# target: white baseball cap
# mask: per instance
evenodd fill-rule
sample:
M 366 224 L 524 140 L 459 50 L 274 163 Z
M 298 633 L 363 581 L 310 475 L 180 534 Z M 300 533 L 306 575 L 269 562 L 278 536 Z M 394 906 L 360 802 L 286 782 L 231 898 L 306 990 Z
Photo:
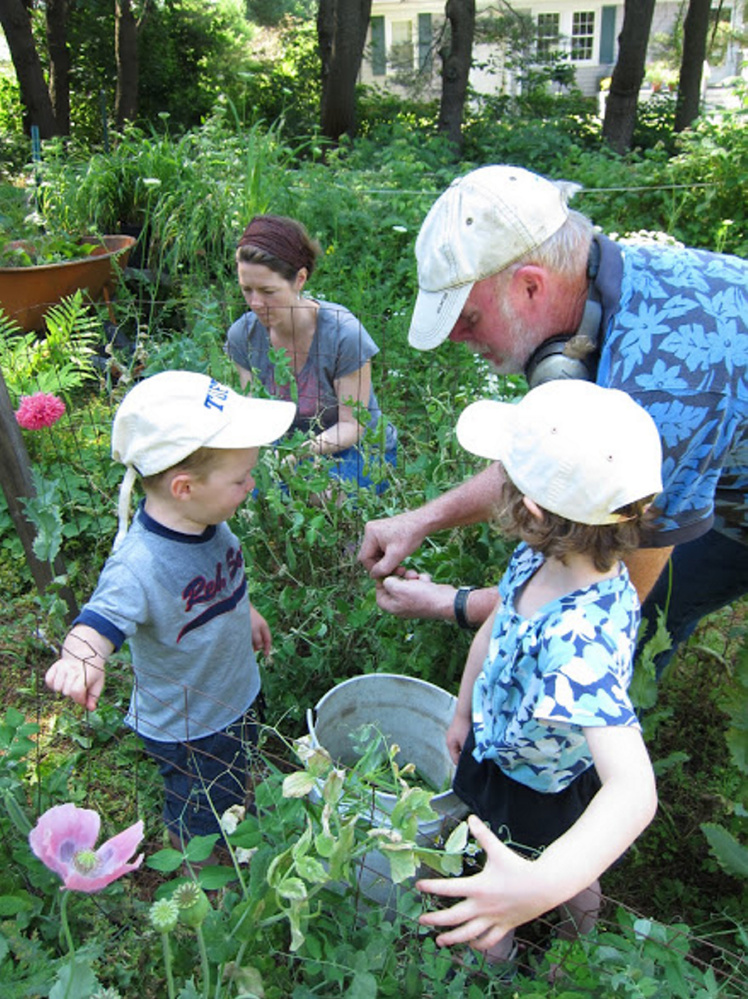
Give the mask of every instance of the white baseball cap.
M 614 513 L 625 505 L 660 494 L 663 488 L 661 476 L 662 454 L 659 432 L 651 416 L 626 393 L 581 380 L 561 380 L 544 383 L 529 391 L 517 404 L 482 400 L 468 406 L 458 418 L 456 433 L 462 447 L 482 457 L 501 461 L 514 486 L 544 509 L 574 522 L 593 525 L 613 524 L 626 518 Z
M 453 182 L 433 205 L 423 223 L 415 244 L 418 271 L 419 291 L 409 331 L 409 345 L 421 350 L 433 349 L 444 341 L 454 327 L 475 282 L 499 272 L 535 249 L 562 227 L 568 216 L 567 197 L 578 187 L 565 182 L 556 183 L 519 167 L 503 165 L 492 165 L 479 168 Z
M 112 432 L 112 458 L 128 467 L 119 498 L 120 529 L 115 542 L 115 548 L 126 530 L 130 496 L 136 473 L 146 477 L 162 472 L 178 464 L 200 448 L 239 449 L 258 447 L 278 439 L 289 429 L 297 409 L 292 402 L 244 397 L 206 374 L 186 371 L 167 371 L 147 377 L 128 392 L 115 414 Z

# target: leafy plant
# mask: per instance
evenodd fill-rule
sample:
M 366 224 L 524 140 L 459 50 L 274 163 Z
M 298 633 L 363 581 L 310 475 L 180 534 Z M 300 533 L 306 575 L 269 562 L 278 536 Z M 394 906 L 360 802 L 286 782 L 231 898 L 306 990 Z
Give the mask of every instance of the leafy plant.
M 51 236 L 38 237 L 31 241 L 19 241 L 6 245 L 0 253 L 0 267 L 6 268 L 34 266 L 64 262 L 87 257 L 96 249 L 98 244 L 63 235 Z
M 92 361 L 101 333 L 98 319 L 90 314 L 84 301 L 82 291 L 78 291 L 50 308 L 45 317 L 46 330 L 43 336 L 35 332 L 21 333 L 17 324 L 0 313 L 0 366 L 10 394 L 16 401 L 23 395 L 38 391 L 67 395 L 84 384 L 93 374 Z
M 42 206 L 57 230 L 64 219 L 91 232 L 129 200 L 146 226 L 147 266 L 130 273 L 114 304 L 122 338 L 92 363 L 93 338 L 78 352 L 72 330 L 58 339 L 23 335 L 0 315 L 0 361 L 13 395 L 43 389 L 59 393 L 61 370 L 67 413 L 57 426 L 25 437 L 37 473 L 60 490 L 37 515 L 49 519 L 48 552 L 60 543 L 74 584 L 85 596 L 110 547 L 120 470 L 109 458 L 112 409 L 133 379 L 171 366 L 207 371 L 230 383 L 236 376 L 221 347 L 229 323 L 243 306 L 233 271 L 234 241 L 252 212 L 267 209 L 300 217 L 325 247 L 311 292 L 353 308 L 382 348 L 372 368 L 378 399 L 400 434 L 398 465 L 381 496 L 366 490 L 314 505 L 329 484 L 328 462 L 283 463 L 299 439 L 263 451 L 257 473 L 258 495 L 234 519 L 246 556 L 252 600 L 271 624 L 275 648 L 262 668 L 269 723 L 285 740 L 279 755 L 262 746 L 267 776 L 257 790 L 258 813 L 228 835 L 234 858 L 222 869 L 202 866 L 198 882 L 214 895 L 201 929 L 210 968 L 206 977 L 195 930 L 180 922 L 168 933 L 173 981 L 184 997 L 198 995 L 205 979 L 228 995 L 265 992 L 267 999 L 307 999 L 319 995 L 481 996 L 508 992 L 457 953 L 441 951 L 416 923 L 424 901 L 402 881 L 387 911 L 365 906 L 360 878 L 337 890 L 314 878 L 348 856 L 352 876 L 366 851 L 394 856 L 396 877 L 422 858 L 407 844 L 396 851 L 389 831 L 372 838 L 361 815 L 350 832 L 346 822 L 373 792 L 349 773 L 339 802 L 325 819 L 327 801 L 283 796 L 291 740 L 305 729 L 305 711 L 342 679 L 371 671 L 405 672 L 456 690 L 471 636 L 441 621 L 404 622 L 378 611 L 374 585 L 355 560 L 365 521 L 414 507 L 483 467 L 456 446 L 456 415 L 467 403 L 488 394 L 510 398 L 526 391 L 522 378 L 499 378 L 453 343 L 421 356 L 407 347 L 407 328 L 416 288 L 414 241 L 425 212 L 453 177 L 484 161 L 519 162 L 584 184 L 576 204 L 608 233 L 661 228 L 692 244 L 742 252 L 746 231 L 738 193 L 747 134 L 736 119 L 702 122 L 678 141 L 678 156 L 655 144 L 622 159 L 597 149 L 598 122 L 575 105 L 559 120 L 549 99 L 540 119 L 517 118 L 515 107 L 470 108 L 462 163 L 434 133 L 428 106 L 368 100 L 362 138 L 321 154 L 314 136 L 288 137 L 294 96 L 305 86 L 303 118 L 314 94 L 299 76 L 284 95 L 268 67 L 246 82 L 247 108 L 257 94 L 290 116 L 268 129 L 239 101 L 223 104 L 203 127 L 180 136 L 166 118 L 154 130 L 125 130 L 108 156 L 51 144 L 45 148 Z M 634 688 L 661 785 L 660 817 L 609 877 L 626 906 L 595 937 L 574 943 L 529 942 L 511 992 L 520 996 L 658 995 L 723 995 L 744 992 L 745 907 L 740 873 L 744 858 L 744 667 L 732 654 L 743 639 L 719 621 L 720 649 L 684 649 L 658 691 L 645 663 Z M 158 779 L 143 760 L 134 736 L 117 728 L 130 683 L 126 661 L 111 674 L 107 712 L 91 717 L 45 700 L 38 674 L 58 633 L 47 603 L 32 601 L 18 543 L 0 498 L 1 577 L 6 594 L 3 652 L 6 702 L 23 706 L 6 724 L 42 724 L 18 737 L 19 758 L 0 769 L 17 805 L 94 800 L 103 812 L 131 822 L 134 803 L 153 830 L 149 850 L 163 866 L 104 900 L 94 916 L 92 959 L 101 982 L 124 995 L 163 996 L 162 931 L 143 916 L 154 895 L 171 896 L 183 863 L 198 869 L 215 844 L 194 843 L 184 852 L 160 852 Z M 46 874 L 28 861 L 20 828 L 2 811 L 3 872 L 0 899 L 0 991 L 9 996 L 45 993 L 60 959 L 56 913 L 45 901 Z M 486 524 L 432 536 L 407 563 L 443 582 L 495 583 L 510 549 Z M 293 765 L 292 787 L 337 788 L 337 778 Z M 700 932 L 667 924 L 675 911 Z M 551 960 L 565 971 L 552 985 L 546 981 Z M 92 917 L 71 900 L 71 922 Z M 399 795 L 401 776 L 390 768 L 387 778 Z M 659 110 L 651 132 L 669 127 Z M 238 857 L 256 849 L 248 869 Z M 637 909 L 660 917 L 647 924 Z

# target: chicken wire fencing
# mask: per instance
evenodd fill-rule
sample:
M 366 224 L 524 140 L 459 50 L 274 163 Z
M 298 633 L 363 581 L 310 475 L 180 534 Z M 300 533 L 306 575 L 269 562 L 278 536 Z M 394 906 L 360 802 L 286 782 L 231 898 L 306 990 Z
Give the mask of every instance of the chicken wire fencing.
M 36 812 L 67 795 L 120 823 L 144 817 L 150 853 L 176 843 L 164 832 L 161 775 L 166 771 L 186 779 L 171 781 L 171 814 L 186 819 L 206 803 L 218 822 L 230 811 L 211 861 L 248 870 L 257 851 L 295 849 L 307 822 L 330 824 L 319 795 L 287 793 L 293 774 L 316 775 L 299 752 L 306 712 L 325 691 L 345 678 L 381 668 L 403 673 L 423 669 L 417 624 L 384 619 L 375 606 L 372 583 L 355 559 L 366 520 L 413 507 L 471 472 L 451 440 L 454 413 L 442 402 L 445 391 L 459 393 L 459 374 L 425 362 L 418 398 L 397 353 L 388 349 L 389 317 L 365 317 L 381 348 L 374 380 L 381 410 L 398 428 L 397 466 L 369 459 L 376 487 L 329 490 L 329 461 L 315 461 L 306 469 L 288 462 L 289 450 L 270 448 L 258 471 L 256 492 L 234 523 L 245 552 L 251 599 L 264 609 L 274 632 L 275 652 L 259 666 L 267 681 L 264 710 L 251 718 L 252 730 L 230 731 L 232 768 L 188 736 L 181 760 L 145 754 L 136 734 L 122 724 L 134 684 L 157 699 L 173 679 L 156 662 L 133 678 L 126 646 L 109 661 L 102 701 L 93 712 L 49 691 L 43 681 L 72 619 L 94 587 L 116 532 L 116 500 L 123 469 L 110 460 L 110 431 L 115 409 L 130 386 L 153 371 L 174 365 L 173 343 L 162 359 L 144 335 L 120 336 L 108 310 L 95 311 L 74 299 L 52 309 L 44 334 L 20 332 L 0 316 L 1 406 L 3 449 L 0 525 L 1 564 L 8 600 L 4 629 L 9 638 L 3 653 L 6 699 L 0 766 L 11 767 L 15 711 L 34 727 L 24 776 L 30 808 Z M 625 904 L 602 895 L 597 929 L 589 941 L 569 939 L 556 913 L 519 929 L 512 975 L 537 976 L 540 968 L 578 978 L 580 964 L 609 965 L 610 978 L 678 981 L 671 994 L 696 995 L 712 981 L 715 995 L 744 995 L 748 982 L 744 953 L 680 926 L 665 927 Z M 396 923 L 402 935 L 422 938 L 417 915 L 437 902 L 415 890 L 412 876 L 396 884 L 369 841 L 365 849 L 358 838 L 332 887 L 309 880 L 306 888 L 334 910 L 346 896 L 354 920 L 367 920 L 373 908 Z M 482 535 L 464 543 L 452 537 L 430 556 L 457 572 L 470 571 L 487 553 Z M 199 357 L 188 352 L 187 365 L 238 386 L 222 348 L 223 333 L 214 333 Z M 337 817 L 339 835 L 352 808 L 370 829 L 382 823 L 374 791 L 359 782 L 354 768 L 354 790 Z M 497 973 L 468 949 L 456 947 L 449 955 L 454 974 L 489 985 Z M 468 638 L 424 627 L 430 656 L 435 642 L 450 646 L 451 685 L 455 692 Z M 221 713 L 231 709 L 232 692 L 198 689 L 177 683 L 181 718 L 189 729 L 191 701 L 213 698 Z M 148 894 L 158 876 L 144 869 L 133 876 Z M 431 845 L 441 850 L 455 825 L 447 821 Z M 465 872 L 477 871 L 480 858 L 465 856 Z M 79 653 L 87 668 L 98 669 L 92 652 Z M 727 919 L 720 933 L 728 940 L 734 928 Z M 309 960 L 289 947 L 284 956 Z M 192 860 L 195 871 L 209 858 Z

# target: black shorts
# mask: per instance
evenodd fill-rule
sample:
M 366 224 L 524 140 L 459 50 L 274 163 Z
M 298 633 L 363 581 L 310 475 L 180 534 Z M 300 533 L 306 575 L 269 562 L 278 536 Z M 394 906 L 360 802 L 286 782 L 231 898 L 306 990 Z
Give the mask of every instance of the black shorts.
M 506 776 L 493 759 L 477 762 L 472 754 L 475 747 L 474 735 L 471 729 L 463 748 L 453 782 L 454 791 L 492 830 L 501 840 L 525 854 L 533 856 L 565 833 L 583 813 L 602 785 L 593 766 L 586 770 L 566 788 L 556 793 L 539 792 Z

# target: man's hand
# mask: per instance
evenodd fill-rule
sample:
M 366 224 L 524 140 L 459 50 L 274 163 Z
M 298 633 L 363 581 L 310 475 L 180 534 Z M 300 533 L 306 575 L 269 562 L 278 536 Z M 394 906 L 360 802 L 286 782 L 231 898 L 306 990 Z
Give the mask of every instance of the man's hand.
M 376 598 L 379 608 L 401 618 L 416 618 L 454 621 L 454 601 L 456 588 L 450 584 L 433 583 L 428 573 L 419 573 L 414 570 L 405 570 L 377 581 Z
M 426 535 L 420 524 L 419 511 L 408 511 L 389 518 L 370 521 L 365 525 L 363 541 L 357 557 L 373 578 L 382 578 L 391 575 L 397 571 L 403 560 L 419 547 Z

